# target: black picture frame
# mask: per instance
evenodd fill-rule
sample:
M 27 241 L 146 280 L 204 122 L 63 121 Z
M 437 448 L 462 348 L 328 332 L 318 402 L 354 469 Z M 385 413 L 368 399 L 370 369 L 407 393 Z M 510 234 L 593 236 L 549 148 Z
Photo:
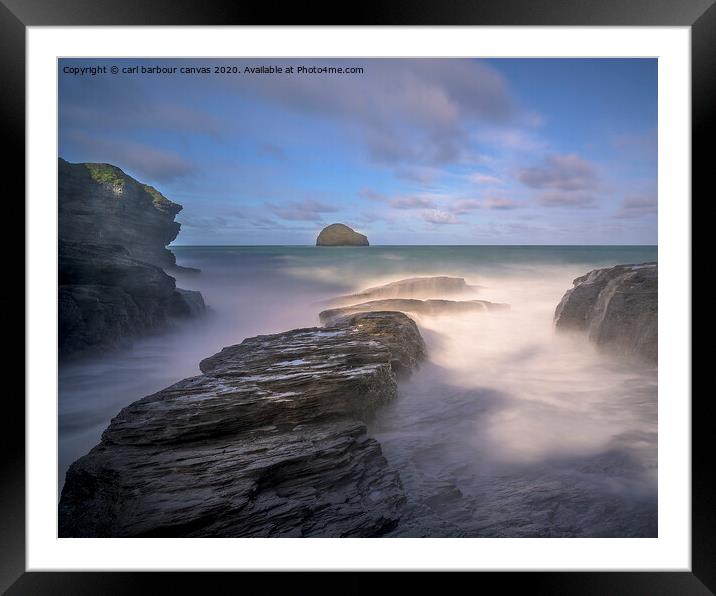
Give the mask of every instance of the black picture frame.
M 0 0 L 0 105 L 4 145 L 9 149 L 1 164 L 6 194 L 4 221 L 17 230 L 23 229 L 25 180 L 25 28 L 32 26 L 168 25 L 378 25 L 691 26 L 692 43 L 692 194 L 706 193 L 711 158 L 706 150 L 714 136 L 714 99 L 716 95 L 716 7 L 713 0 L 554 0 L 550 1 L 522 0 L 384 0 L 379 4 L 360 2 L 351 6 L 289 3 L 279 6 L 260 2 L 191 0 Z M 205 591 L 228 578 L 234 590 L 247 587 L 232 574 L 25 572 L 25 410 L 18 391 L 6 391 L 3 397 L 2 472 L 0 479 L 0 589 L 9 594 L 77 594 L 166 593 L 175 589 Z M 498 581 L 501 590 L 521 589 L 550 594 L 708 594 L 716 592 L 716 496 L 711 479 L 713 400 L 709 393 L 700 393 L 692 401 L 692 572 L 599 572 L 484 573 L 471 581 Z M 14 255 L 5 270 L 11 285 L 0 295 L 2 328 L 14 336 L 4 363 L 7 378 L 23 379 L 25 343 L 22 312 L 26 316 L 24 286 L 24 263 Z M 331 590 L 365 592 L 373 574 L 328 574 L 320 582 Z M 285 573 L 274 577 L 294 593 L 317 589 L 316 580 L 307 574 Z M 255 578 L 267 589 L 268 577 Z M 25 246 L 18 237 L 12 246 Z

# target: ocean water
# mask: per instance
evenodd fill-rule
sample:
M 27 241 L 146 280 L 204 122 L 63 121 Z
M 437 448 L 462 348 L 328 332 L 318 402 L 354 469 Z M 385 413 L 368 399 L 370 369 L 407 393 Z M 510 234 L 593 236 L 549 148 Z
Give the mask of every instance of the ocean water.
M 551 325 L 554 309 L 574 278 L 594 268 L 657 260 L 657 247 L 629 246 L 411 246 L 350 248 L 288 247 L 199 247 L 173 246 L 179 265 L 202 269 L 198 275 L 177 274 L 178 287 L 201 290 L 212 313 L 163 334 L 135 341 L 131 347 L 81 362 L 61 365 L 59 383 L 59 438 L 58 491 L 69 465 L 95 445 L 112 417 L 124 406 L 183 378 L 199 374 L 198 363 L 203 358 L 251 336 L 318 324 L 318 314 L 330 297 L 403 278 L 424 275 L 455 275 L 478 287 L 476 298 L 511 304 L 511 311 L 415 318 L 428 345 L 429 361 L 400 387 L 398 399 L 378 412 L 368 430 L 381 442 L 386 459 L 400 471 L 412 514 L 394 535 L 501 536 L 655 536 L 657 532 L 657 370 L 597 352 L 584 338 L 556 336 Z

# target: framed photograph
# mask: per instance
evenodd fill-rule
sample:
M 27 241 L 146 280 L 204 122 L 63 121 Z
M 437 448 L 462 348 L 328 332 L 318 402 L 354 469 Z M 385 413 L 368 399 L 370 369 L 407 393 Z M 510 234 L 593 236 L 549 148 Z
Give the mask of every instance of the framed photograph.
M 498 571 L 500 584 L 547 593 L 709 594 L 714 589 L 713 504 L 706 429 L 713 406 L 691 392 L 691 196 L 705 172 L 705 152 L 691 149 L 712 130 L 716 11 L 709 1 L 653 6 L 649 3 L 508 3 L 365 7 L 346 24 L 296 8 L 277 15 L 256 6 L 85 3 L 2 1 L 4 135 L 11 152 L 5 177 L 18 185 L 9 220 L 25 224 L 25 296 L 7 301 L 6 321 L 24 335 L 25 403 L 10 403 L 13 435 L 5 451 L 2 587 L 10 594 L 151 591 L 170 582 L 203 589 L 226 571 L 354 571 L 359 586 L 368 571 Z M 282 574 L 293 590 L 309 577 Z

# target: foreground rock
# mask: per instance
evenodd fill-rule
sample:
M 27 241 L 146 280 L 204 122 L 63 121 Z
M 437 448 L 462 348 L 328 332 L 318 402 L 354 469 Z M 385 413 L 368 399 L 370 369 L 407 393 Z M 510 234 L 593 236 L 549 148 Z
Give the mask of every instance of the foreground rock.
M 327 327 L 303 329 L 248 339 L 201 362 L 202 375 L 185 380 L 128 406 L 109 424 L 99 445 L 69 468 L 59 507 L 59 536 L 380 536 L 396 527 L 405 498 L 397 472 L 389 468 L 376 441 L 366 436 L 365 423 L 378 406 L 396 397 L 397 378 L 411 372 L 425 356 L 424 344 L 415 324 L 402 313 L 384 312 L 348 316 Z
M 339 223 L 335 223 L 324 228 L 318 235 L 316 243 L 317 246 L 369 246 L 368 238 L 364 235 L 356 232 L 346 225 Z
M 620 265 L 609 268 L 595 270 L 574 280 L 574 287 L 566 292 L 556 310 L 554 319 L 556 330 L 563 332 L 574 331 L 586 333 L 591 341 L 620 355 L 636 356 L 653 363 L 657 363 L 658 341 L 658 266 L 655 262 L 635 265 Z
M 440 298 L 446 296 L 456 296 L 470 294 L 474 294 L 476 288 L 467 284 L 464 278 L 444 276 L 432 276 L 428 277 L 416 277 L 404 279 L 378 286 L 368 288 L 357 293 L 337 297 L 330 302 L 340 305 L 350 305 L 380 299 L 406 298 L 413 299 Z
M 58 293 L 59 347 L 61 357 L 115 347 L 131 338 L 163 329 L 174 319 L 199 315 L 206 309 L 200 293 L 176 288 L 175 279 L 164 272 L 163 267 L 178 269 L 173 254 L 164 247 L 175 238 L 181 226 L 173 220 L 182 207 L 168 200 L 153 187 L 139 183 L 116 167 L 106 164 L 71 164 L 60 158 L 58 184 L 59 208 L 59 289 Z
M 344 316 L 361 312 L 394 311 L 432 316 L 473 312 L 502 311 L 509 310 L 510 306 L 507 304 L 478 300 L 455 301 L 447 300 L 387 299 L 372 301 L 340 308 L 324 310 L 319 315 L 320 321 L 325 322 Z

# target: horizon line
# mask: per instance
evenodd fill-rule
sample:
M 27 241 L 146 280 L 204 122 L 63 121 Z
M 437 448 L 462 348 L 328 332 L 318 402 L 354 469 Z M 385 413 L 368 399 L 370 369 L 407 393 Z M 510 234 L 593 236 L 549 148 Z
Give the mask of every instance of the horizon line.
M 658 244 L 372 244 L 368 246 L 356 246 L 352 245 L 334 246 L 320 246 L 313 244 L 169 244 L 166 248 L 197 247 L 309 247 L 325 249 L 336 248 L 351 248 L 368 249 L 378 247 L 389 247 L 393 248 L 400 247 L 581 247 L 654 247 L 658 248 Z

